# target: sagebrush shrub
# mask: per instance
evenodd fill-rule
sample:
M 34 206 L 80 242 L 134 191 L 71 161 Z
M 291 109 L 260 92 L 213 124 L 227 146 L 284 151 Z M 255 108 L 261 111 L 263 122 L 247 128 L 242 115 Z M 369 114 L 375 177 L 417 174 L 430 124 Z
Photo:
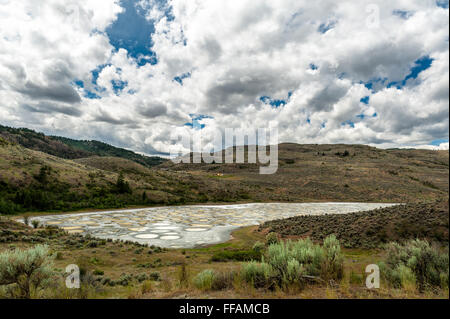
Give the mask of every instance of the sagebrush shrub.
M 403 244 L 395 243 L 391 243 L 386 246 L 387 257 L 384 263 L 380 263 L 380 272 L 389 284 L 395 287 L 401 287 L 407 278 L 408 283 L 413 282 L 413 275 L 417 288 L 421 291 L 431 287 L 439 287 L 444 288 L 448 287 L 449 263 L 449 256 L 448 252 L 440 252 L 437 248 L 433 247 L 426 241 L 416 239 Z
M 326 279 L 335 279 L 337 280 L 342 279 L 344 273 L 343 262 L 343 256 L 341 252 L 340 244 L 335 235 L 329 235 L 324 241 L 323 245 L 323 249 L 325 254 L 325 258 L 322 269 L 322 276 Z
M 343 257 L 341 251 L 339 242 L 333 234 L 325 239 L 323 247 L 315 244 L 309 239 L 303 239 L 296 241 L 277 242 L 270 245 L 267 250 L 267 259 L 261 263 L 255 262 L 251 262 L 243 265 L 242 269 L 243 277 L 246 282 L 253 282 L 256 287 L 263 287 L 272 282 L 276 283 L 280 287 L 286 287 L 292 284 L 305 284 L 306 280 L 329 280 L 333 279 L 337 280 L 342 278 L 343 274 Z
M 242 265 L 240 273 L 242 280 L 253 285 L 254 287 L 259 288 L 265 287 L 268 288 L 271 284 L 271 279 L 274 272 L 272 267 L 268 264 L 264 262 L 251 261 Z
M 0 254 L 0 285 L 17 285 L 18 298 L 31 298 L 32 294 L 45 287 L 51 283 L 51 279 L 55 275 L 53 271 L 53 261 L 54 257 L 50 255 L 48 247 L 43 245 L 39 245 L 25 250 L 17 249 L 13 251 L 6 251 Z
M 306 271 L 308 275 L 313 276 L 318 276 L 320 275 L 325 256 L 323 250 L 319 245 L 315 245 L 309 238 L 307 239 L 299 240 L 291 244 L 292 246 L 291 253 L 293 258 L 295 258 L 298 262 L 304 266 Z
M 262 254 L 265 248 L 265 247 L 264 243 L 263 243 L 259 241 L 257 241 L 253 246 L 252 250 L 255 252 L 259 254 Z
M 199 273 L 194 277 L 193 282 L 196 288 L 203 290 L 210 290 L 212 287 L 215 276 L 215 272 L 211 269 L 207 269 Z
M 157 281 L 161 281 L 161 276 L 159 272 L 151 272 L 149 276 L 150 280 Z
M 266 235 L 266 245 L 269 245 L 267 246 L 278 243 L 278 237 L 276 233 L 275 232 L 271 232 Z
M 306 272 L 303 266 L 296 259 L 292 259 L 288 261 L 287 267 L 287 271 L 285 276 L 284 281 L 286 284 L 295 283 L 302 283 L 303 281 L 303 277 L 306 273 Z

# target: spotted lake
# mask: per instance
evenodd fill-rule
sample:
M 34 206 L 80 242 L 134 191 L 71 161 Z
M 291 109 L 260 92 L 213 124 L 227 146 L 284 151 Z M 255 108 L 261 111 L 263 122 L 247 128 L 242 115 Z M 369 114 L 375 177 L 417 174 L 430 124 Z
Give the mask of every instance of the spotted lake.
M 98 238 L 107 238 L 133 241 L 168 248 L 189 248 L 228 241 L 234 229 L 245 226 L 258 225 L 266 221 L 304 215 L 342 214 L 368 210 L 395 205 L 396 204 L 366 203 L 343 203 L 330 202 L 326 203 L 260 203 L 231 205 L 159 207 L 113 211 L 43 216 L 31 218 L 30 220 L 37 220 L 41 224 L 58 226 L 73 234 L 89 234 Z

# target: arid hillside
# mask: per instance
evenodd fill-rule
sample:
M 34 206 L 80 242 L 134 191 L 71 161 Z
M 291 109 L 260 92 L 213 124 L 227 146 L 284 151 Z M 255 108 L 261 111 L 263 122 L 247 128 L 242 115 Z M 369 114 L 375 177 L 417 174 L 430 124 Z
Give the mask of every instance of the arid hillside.
M 277 172 L 271 175 L 260 175 L 258 164 L 204 164 L 178 164 L 168 161 L 156 166 L 145 166 L 130 159 L 113 156 L 90 156 L 82 158 L 68 159 L 27 148 L 15 142 L 0 137 L 0 211 L 4 214 L 27 211 L 53 211 L 95 208 L 116 208 L 130 206 L 170 205 L 204 203 L 263 202 L 350 201 L 379 202 L 399 202 L 406 203 L 440 199 L 448 195 L 449 161 L 449 151 L 405 150 L 384 150 L 362 145 L 313 145 L 279 144 L 279 166 Z
M 172 171 L 181 171 L 223 180 L 236 182 L 250 187 L 249 195 L 253 200 L 308 201 L 324 200 L 349 201 L 382 201 L 401 202 L 418 201 L 426 199 L 440 198 L 448 194 L 449 162 L 449 151 L 418 150 L 412 149 L 393 149 L 387 150 L 361 145 L 315 145 L 279 144 L 279 167 L 277 173 L 272 175 L 260 175 L 258 166 L 254 164 L 175 164 L 168 162 L 161 165 Z

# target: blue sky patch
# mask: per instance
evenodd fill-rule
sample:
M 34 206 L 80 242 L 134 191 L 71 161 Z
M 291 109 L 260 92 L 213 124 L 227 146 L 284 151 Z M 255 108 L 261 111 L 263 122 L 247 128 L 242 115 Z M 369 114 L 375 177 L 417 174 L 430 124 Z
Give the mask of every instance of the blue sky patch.
M 437 0 L 436 3 L 437 6 L 442 8 L 447 9 L 449 8 L 449 0 Z
M 398 89 L 400 89 L 405 86 L 408 80 L 411 79 L 416 79 L 421 72 L 427 69 L 432 66 L 433 59 L 431 58 L 427 55 L 415 61 L 415 65 L 412 67 L 410 73 L 401 81 L 395 82 L 391 82 L 386 86 L 389 88 L 394 86 Z
M 366 96 L 362 98 L 361 97 L 360 102 L 365 104 L 368 105 L 370 100 L 370 96 Z
M 413 12 L 404 10 L 395 10 L 391 13 L 394 15 L 406 20 L 406 19 L 410 18 L 413 14 Z
M 206 115 L 198 114 L 190 114 L 190 116 L 192 120 L 192 121 L 190 124 L 189 122 L 184 124 L 184 126 L 188 126 L 193 128 L 197 130 L 201 130 L 201 129 L 205 128 L 206 125 L 199 122 L 204 119 L 213 119 L 214 117 Z
M 138 65 L 142 66 L 148 63 L 155 64 L 158 62 L 156 55 L 151 49 L 153 45 L 151 37 L 155 30 L 153 22 L 149 21 L 145 18 L 145 12 L 137 8 L 137 2 L 133 0 L 121 0 L 120 5 L 124 8 L 123 12 L 119 14 L 115 22 L 105 30 L 108 36 L 111 44 L 114 46 L 116 50 L 123 48 L 127 50 L 129 55 L 137 60 Z
M 80 80 L 76 80 L 72 82 L 74 83 L 74 84 L 80 88 L 84 88 L 84 82 Z
M 349 121 L 346 121 L 340 124 L 343 126 L 349 125 L 352 129 L 353 128 L 355 127 L 355 123 L 353 121 L 347 120 Z
M 177 82 L 181 85 L 183 85 L 183 80 L 187 78 L 190 78 L 191 77 L 191 73 L 189 72 L 187 73 L 185 73 L 181 75 L 174 77 L 174 79 L 173 80 Z
M 408 80 L 412 79 L 416 79 L 421 72 L 431 67 L 432 63 L 434 59 L 427 55 L 420 58 L 414 62 L 414 66 L 411 67 L 410 72 L 403 80 L 399 81 L 395 81 L 389 82 L 388 78 L 375 78 L 370 80 L 366 82 L 362 81 L 359 83 L 364 84 L 365 87 L 373 92 L 376 92 L 383 88 L 388 87 L 386 88 L 396 87 L 398 90 L 405 86 Z
M 97 82 L 99 75 L 104 68 L 108 66 L 111 66 L 111 64 L 102 64 L 104 65 L 99 65 L 97 68 L 92 71 L 91 70 L 92 78 L 92 84 L 97 85 Z
M 85 97 L 91 99 L 101 99 L 101 96 L 100 96 L 94 92 L 87 90 L 85 92 Z
M 80 88 L 84 89 L 84 97 L 91 99 L 101 99 L 101 96 L 100 96 L 94 92 L 85 89 L 85 87 L 84 82 L 80 80 L 76 80 L 72 82 L 74 83 L 73 84 Z
M 336 24 L 336 21 L 331 21 L 327 23 L 324 23 L 320 24 L 317 31 L 323 34 L 330 30 L 334 28 Z
M 120 93 L 128 84 L 128 82 L 127 81 L 117 80 L 113 80 L 111 81 L 113 88 L 113 90 L 116 95 Z
M 287 99 L 272 99 L 271 97 L 267 96 L 261 96 L 259 100 L 265 104 L 269 105 L 273 108 L 278 108 L 286 105 L 289 101 L 291 96 L 292 96 L 292 91 L 288 92 L 288 96 Z
M 361 81 L 361 82 L 359 83 L 364 84 L 365 87 L 373 92 L 376 92 L 382 88 L 384 88 L 385 87 L 388 80 L 387 78 L 374 78 L 366 82 Z
M 429 144 L 431 145 L 438 146 L 442 143 L 448 143 L 449 141 L 448 137 L 447 139 L 438 139 L 434 140 Z

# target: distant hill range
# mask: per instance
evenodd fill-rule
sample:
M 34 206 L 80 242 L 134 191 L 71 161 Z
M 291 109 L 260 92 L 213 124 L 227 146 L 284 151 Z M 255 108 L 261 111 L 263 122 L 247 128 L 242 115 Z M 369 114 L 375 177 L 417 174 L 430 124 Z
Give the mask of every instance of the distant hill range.
M 148 167 L 159 165 L 167 160 L 160 157 L 151 157 L 138 154 L 126 149 L 120 148 L 98 141 L 76 140 L 68 138 L 56 136 L 47 136 L 41 133 L 25 128 L 13 128 L 0 125 L 0 136 L 5 140 L 22 146 L 31 149 L 42 152 L 62 158 L 69 159 L 76 159 L 96 156 L 105 157 L 117 157 L 127 159 Z
M 241 163 L 225 164 L 215 163 L 179 164 L 157 157 L 144 156 L 97 141 L 80 141 L 59 137 L 48 136 L 28 129 L 19 129 L 0 126 L 0 214 L 28 211 L 62 211 L 84 209 L 160 205 L 172 205 L 202 203 L 289 202 L 345 201 L 350 202 L 394 202 L 399 203 L 426 202 L 448 198 L 449 188 L 449 151 L 406 149 L 380 149 L 364 145 L 330 144 L 326 145 L 283 143 L 278 145 L 278 171 L 271 175 L 260 175 L 258 164 Z

